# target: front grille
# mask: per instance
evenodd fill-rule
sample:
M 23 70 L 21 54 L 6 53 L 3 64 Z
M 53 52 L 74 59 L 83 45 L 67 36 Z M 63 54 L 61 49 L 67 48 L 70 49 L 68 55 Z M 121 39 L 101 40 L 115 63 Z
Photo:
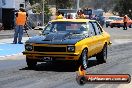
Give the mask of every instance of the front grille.
M 66 52 L 66 47 L 52 47 L 40 46 L 34 46 L 34 51 L 43 52 Z

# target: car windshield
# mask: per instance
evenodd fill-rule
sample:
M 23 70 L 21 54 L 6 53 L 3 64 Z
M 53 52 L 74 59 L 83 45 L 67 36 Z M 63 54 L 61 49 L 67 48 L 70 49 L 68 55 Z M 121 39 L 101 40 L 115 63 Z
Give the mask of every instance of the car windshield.
M 116 18 L 116 20 L 123 20 L 123 18 Z
M 75 33 L 80 34 L 84 32 L 87 32 L 88 30 L 88 24 L 87 26 L 86 22 L 50 22 L 52 23 L 48 23 L 48 24 L 45 28 L 43 32 L 43 34 L 53 32 L 64 32 Z
M 118 17 L 109 17 L 110 20 L 114 20 Z

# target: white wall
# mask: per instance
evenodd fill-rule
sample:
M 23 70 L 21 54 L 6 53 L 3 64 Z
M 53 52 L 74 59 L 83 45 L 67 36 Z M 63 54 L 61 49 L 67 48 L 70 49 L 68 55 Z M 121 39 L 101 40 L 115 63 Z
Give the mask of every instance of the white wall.
M 15 7 L 17 11 L 20 7 L 20 4 L 24 4 L 24 9 L 25 7 L 25 0 L 14 0 L 15 2 Z
M 25 0 L 0 0 L 1 1 L 3 1 L 2 6 L 2 8 L 16 8 L 14 9 L 18 10 L 20 6 L 20 4 L 24 4 L 25 7 Z

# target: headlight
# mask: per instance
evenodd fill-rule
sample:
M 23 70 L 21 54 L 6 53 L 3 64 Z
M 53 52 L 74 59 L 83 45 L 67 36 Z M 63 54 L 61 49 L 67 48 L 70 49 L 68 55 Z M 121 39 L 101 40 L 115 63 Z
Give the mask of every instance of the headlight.
M 67 51 L 70 52 L 75 52 L 75 46 L 67 46 Z
M 25 49 L 28 51 L 32 51 L 33 50 L 33 46 L 29 44 L 27 44 L 26 46 L 25 44 Z

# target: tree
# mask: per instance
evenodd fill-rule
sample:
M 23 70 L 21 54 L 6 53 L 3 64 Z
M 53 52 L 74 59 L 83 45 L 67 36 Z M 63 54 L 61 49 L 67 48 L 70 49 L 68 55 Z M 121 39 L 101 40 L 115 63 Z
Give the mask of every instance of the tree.
M 123 16 L 127 14 L 128 16 L 132 18 L 132 13 L 131 15 L 132 9 L 132 0 L 117 0 L 116 2 L 116 6 L 114 7 L 113 12 L 114 14 L 117 13 L 121 16 Z
M 40 13 L 42 15 L 43 13 L 45 18 L 44 19 L 45 21 L 43 22 L 47 23 L 48 22 L 51 15 L 52 15 L 48 6 L 47 5 L 47 1 L 49 0 L 29 0 L 30 4 L 32 5 L 36 3 L 39 3 L 39 6 L 36 6 L 36 7 L 32 9 L 34 13 Z M 43 3 L 44 5 L 44 14 L 43 11 Z
M 57 9 L 64 9 L 71 8 L 73 3 L 72 2 L 74 1 L 70 0 L 56 0 L 56 3 Z

